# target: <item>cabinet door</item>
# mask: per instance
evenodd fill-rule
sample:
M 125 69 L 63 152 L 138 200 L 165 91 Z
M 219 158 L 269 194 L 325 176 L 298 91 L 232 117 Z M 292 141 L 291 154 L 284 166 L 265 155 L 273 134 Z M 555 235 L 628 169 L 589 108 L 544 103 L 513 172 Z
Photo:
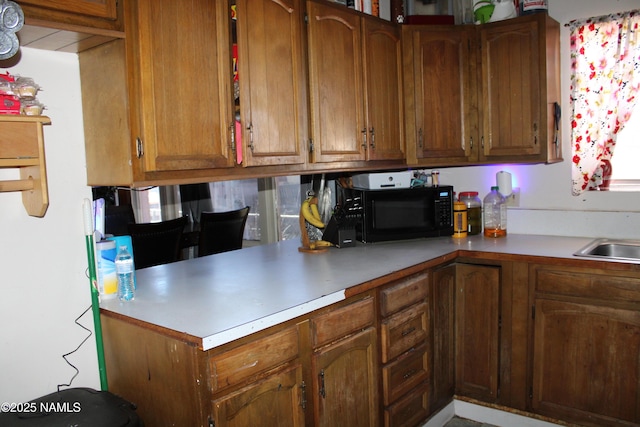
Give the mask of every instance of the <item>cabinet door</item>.
M 455 388 L 455 333 L 454 322 L 455 308 L 454 299 L 456 291 L 456 265 L 452 265 L 432 271 L 432 293 L 431 302 L 433 335 L 432 374 L 433 392 L 431 397 L 432 411 L 436 411 L 447 405 L 454 396 Z
M 117 19 L 117 0 L 19 0 L 20 5 L 32 5 L 40 8 L 73 13 L 74 14 L 92 16 L 102 18 L 113 19 Z
M 482 160 L 492 160 L 511 157 L 515 160 L 526 160 L 527 156 L 535 158 L 542 154 L 545 142 L 540 140 L 546 133 L 541 112 L 542 96 L 541 76 L 547 71 L 539 68 L 542 60 L 539 42 L 540 30 L 537 20 L 511 23 L 505 22 L 480 28 L 482 111 L 483 118 L 481 131 L 482 145 Z
M 243 150 L 242 159 L 244 166 L 294 164 L 304 163 L 306 151 L 304 144 L 308 137 L 307 132 L 306 84 L 302 26 L 303 22 L 302 0 L 237 0 L 238 62 Z
M 329 427 L 338 426 L 363 427 L 378 426 L 380 416 L 378 398 L 378 388 L 376 364 L 376 328 L 366 328 L 360 332 L 337 342 L 321 348 L 312 355 L 312 370 L 314 377 L 314 425 L 320 427 L 324 426 Z
M 500 267 L 463 264 L 458 264 L 456 271 L 456 326 L 456 392 L 471 397 L 487 401 L 494 401 L 498 396 L 499 354 L 499 324 L 500 318 L 499 311 Z
M 127 50 L 130 90 L 129 97 L 133 140 L 133 152 L 137 154 L 142 172 L 202 169 L 234 166 L 229 128 L 232 124 L 231 109 L 232 74 L 229 35 L 229 9 L 226 1 L 195 0 L 188 2 L 179 2 L 172 0 L 132 0 L 126 2 Z
M 367 148 L 367 160 L 401 160 L 405 158 L 404 146 L 402 90 L 402 55 L 400 30 L 397 25 L 374 19 L 363 18 L 364 40 L 364 61 L 366 86 Z
M 275 374 L 260 382 L 253 384 L 213 402 L 214 425 L 218 427 L 235 427 L 258 426 L 262 425 L 300 427 L 304 426 L 304 394 L 302 376 L 302 369 L 299 365 L 281 373 Z
M 533 353 L 533 380 L 532 405 L 535 412 L 591 426 L 637 426 L 640 422 L 640 311 L 543 299 L 537 299 L 535 306 L 535 323 Z
M 367 132 L 364 116 L 364 106 L 361 19 L 359 15 L 342 6 L 308 1 L 308 11 L 310 102 L 312 109 L 311 118 L 313 153 L 313 162 L 331 162 L 364 160 L 365 155 Z
M 475 160 L 478 141 L 474 140 L 477 130 L 476 85 L 472 78 L 475 74 L 474 54 L 470 46 L 475 29 L 462 26 L 434 27 L 410 27 L 404 27 L 404 41 L 411 49 L 405 61 L 406 85 L 405 94 L 407 109 L 407 162 L 411 164 L 427 163 L 436 161 L 439 165 L 465 163 Z

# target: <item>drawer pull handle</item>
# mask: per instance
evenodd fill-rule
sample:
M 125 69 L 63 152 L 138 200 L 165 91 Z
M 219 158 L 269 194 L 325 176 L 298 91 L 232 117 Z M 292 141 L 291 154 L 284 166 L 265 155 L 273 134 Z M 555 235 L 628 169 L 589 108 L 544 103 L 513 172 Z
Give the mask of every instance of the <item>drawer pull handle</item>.
M 415 331 L 417 329 L 414 327 L 410 327 L 402 332 L 402 335 L 403 337 L 408 335 Z
M 405 380 L 413 376 L 416 372 L 416 370 L 415 369 L 411 369 L 403 375 L 403 379 L 405 379 Z

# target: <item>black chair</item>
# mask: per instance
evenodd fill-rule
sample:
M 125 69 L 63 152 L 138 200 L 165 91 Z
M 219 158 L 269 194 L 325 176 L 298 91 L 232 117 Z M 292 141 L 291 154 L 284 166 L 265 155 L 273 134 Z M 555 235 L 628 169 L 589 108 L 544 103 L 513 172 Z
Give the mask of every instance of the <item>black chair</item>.
M 200 218 L 200 231 L 198 249 L 198 257 L 207 255 L 229 251 L 242 248 L 244 228 L 249 214 L 250 207 L 248 206 L 240 209 L 226 212 L 202 212 Z
M 129 224 L 127 233 L 131 236 L 134 260 L 136 269 L 174 262 L 181 259 L 181 245 L 183 232 L 188 222 L 188 217 L 181 217 L 176 219 L 153 223 Z
M 133 209 L 131 205 L 105 205 L 105 234 L 116 236 L 128 235 L 128 225 L 135 223 L 135 219 Z

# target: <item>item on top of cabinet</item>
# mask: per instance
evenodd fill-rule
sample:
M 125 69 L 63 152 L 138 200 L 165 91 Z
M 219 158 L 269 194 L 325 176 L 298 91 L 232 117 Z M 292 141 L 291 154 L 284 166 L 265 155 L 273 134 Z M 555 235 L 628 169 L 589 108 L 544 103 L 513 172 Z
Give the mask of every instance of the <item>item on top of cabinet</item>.
M 507 234 L 507 212 L 505 199 L 498 191 L 498 186 L 492 186 L 491 191 L 484 199 L 484 236 L 494 238 L 505 237 Z
M 40 89 L 33 79 L 28 77 L 18 77 L 8 73 L 0 74 L 0 114 L 21 114 L 31 116 L 41 115 L 45 106 L 36 99 L 36 94 Z
M 520 0 L 520 14 L 522 15 L 531 13 L 546 12 L 548 11 L 548 7 L 547 0 Z
M 36 99 L 31 100 L 22 100 L 20 110 L 22 114 L 29 116 L 33 116 L 42 115 L 42 111 L 46 107 Z
M 452 237 L 457 238 L 462 238 L 467 236 L 468 229 L 467 216 L 467 205 L 463 202 L 457 201 L 453 203 L 453 233 Z
M 494 10 L 491 17 L 488 22 L 495 22 L 508 19 L 514 18 L 518 16 L 515 5 L 512 0 L 494 0 Z
M 483 24 L 489 22 L 495 9 L 495 5 L 489 0 L 476 0 L 473 8 L 474 12 L 474 16 L 476 24 Z
M 26 77 L 20 77 L 15 80 L 14 86 L 18 96 L 22 99 L 34 99 L 37 93 L 40 88 L 35 82 L 32 78 Z
M 461 192 L 458 199 L 465 204 L 467 208 L 467 222 L 468 226 L 467 230 L 469 235 L 478 235 L 482 230 L 482 202 L 478 196 L 478 192 L 472 191 L 467 192 Z
M 0 114 L 4 114 L 19 115 L 21 110 L 20 99 L 14 95 L 10 95 L 0 94 Z

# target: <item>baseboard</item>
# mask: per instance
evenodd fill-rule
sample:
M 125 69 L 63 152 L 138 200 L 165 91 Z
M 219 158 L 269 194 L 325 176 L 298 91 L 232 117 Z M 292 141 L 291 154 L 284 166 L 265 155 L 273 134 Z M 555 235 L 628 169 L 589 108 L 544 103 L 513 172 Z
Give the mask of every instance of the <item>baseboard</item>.
M 482 423 L 490 424 L 499 427 L 511 427 L 515 426 L 522 427 L 562 427 L 561 425 L 546 421 L 488 407 L 456 399 L 449 404 L 437 413 L 432 416 L 422 427 L 442 427 L 455 416 Z

